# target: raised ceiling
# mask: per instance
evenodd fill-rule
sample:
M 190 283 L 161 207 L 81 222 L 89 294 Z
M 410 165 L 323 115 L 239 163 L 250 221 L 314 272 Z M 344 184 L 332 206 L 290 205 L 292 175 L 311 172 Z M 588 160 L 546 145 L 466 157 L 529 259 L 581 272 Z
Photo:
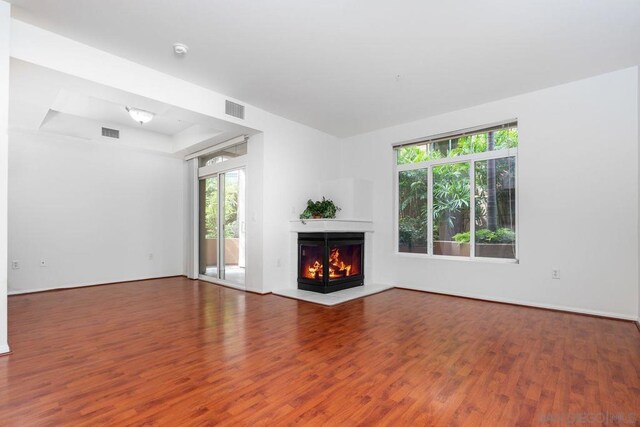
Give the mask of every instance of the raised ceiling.
M 114 143 L 114 139 L 102 137 L 102 127 L 120 130 L 118 145 L 157 151 L 172 155 L 181 156 L 240 135 L 252 135 L 257 131 L 242 126 L 95 83 L 16 59 L 11 59 L 9 127 L 11 131 L 24 131 L 32 133 L 50 133 L 78 138 L 85 140 Z M 141 125 L 135 122 L 126 111 L 126 105 L 153 112 L 155 116 L 151 122 Z
M 335 135 L 348 136 L 619 69 L 640 64 L 640 0 L 555 0 L 413 1 L 395 2 L 375 0 L 325 1 L 276 0 L 258 2 L 254 0 L 214 1 L 188 0 L 12 0 L 14 17 L 95 47 L 192 82 Z M 191 48 L 186 58 L 175 57 L 170 46 L 179 40 Z

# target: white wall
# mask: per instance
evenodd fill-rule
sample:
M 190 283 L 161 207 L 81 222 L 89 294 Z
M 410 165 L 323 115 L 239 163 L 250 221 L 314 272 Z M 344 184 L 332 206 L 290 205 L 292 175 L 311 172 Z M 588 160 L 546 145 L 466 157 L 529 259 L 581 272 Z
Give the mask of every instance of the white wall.
M 10 4 L 0 0 L 0 260 L 6 260 L 7 256 L 7 195 L 8 139 L 9 68 L 10 36 L 9 32 L 10 24 Z M 0 355 L 9 351 L 7 335 L 7 262 L 0 262 Z
M 374 265 L 374 282 L 425 290 L 636 319 L 638 309 L 638 69 L 632 68 L 406 124 L 346 139 L 342 148 L 342 175 L 371 179 L 374 183 L 373 218 L 375 226 Z M 509 264 L 433 259 L 395 253 L 394 230 L 393 143 L 499 121 L 515 117 L 519 120 L 519 242 L 520 264 Z M 551 268 L 561 269 L 561 280 L 551 280 Z
M 373 281 L 443 292 L 618 316 L 636 318 L 639 310 L 638 253 L 638 70 L 626 70 L 346 139 L 342 147 L 334 137 L 247 105 L 245 122 L 224 115 L 224 101 L 227 97 L 29 25 L 12 20 L 12 56 L 30 62 L 196 112 L 239 123 L 264 133 L 255 137 L 261 146 L 262 168 L 253 176 L 262 180 L 248 185 L 248 193 L 253 195 L 247 211 L 249 232 L 248 266 L 255 265 L 253 277 L 247 279 L 247 289 L 263 292 L 279 288 L 290 270 L 289 220 L 297 217 L 308 198 L 321 196 L 318 183 L 338 177 L 341 168 L 343 177 L 361 177 L 373 181 L 374 263 Z M 429 259 L 394 254 L 393 230 L 392 143 L 491 122 L 518 117 L 521 139 L 519 163 L 520 237 L 521 264 L 511 265 Z M 550 280 L 550 269 L 561 268 L 562 280 Z M 178 180 L 185 176 L 178 167 Z M 606 225 L 596 230 L 605 217 Z
M 341 209 L 336 213 L 336 218 L 341 219 L 371 221 L 372 207 L 373 187 L 371 181 L 355 177 L 331 179 L 319 183 L 319 187 L 320 195 L 332 200 Z
M 247 289 L 259 292 L 266 292 L 280 287 L 290 268 L 289 221 L 303 211 L 307 198 L 318 197 L 318 182 L 338 173 L 339 160 L 335 158 L 338 151 L 337 138 L 300 124 L 269 113 L 243 102 L 175 78 L 151 69 L 16 20 L 11 20 L 12 34 L 11 53 L 12 57 L 182 108 L 249 127 L 264 132 L 253 137 L 250 143 L 256 142 L 250 163 L 247 180 L 248 208 L 247 214 L 248 222 L 247 275 Z M 227 98 L 245 105 L 245 121 L 224 115 L 224 102 Z M 328 167 L 327 160 L 333 160 Z
M 16 293 L 53 288 L 78 286 L 183 274 L 183 185 L 183 160 L 160 154 L 117 146 L 110 142 L 87 141 L 63 136 L 12 131 L 9 140 L 9 261 L 18 260 L 21 268 L 9 270 L 9 293 Z M 41 258 L 46 260 L 47 267 L 39 266 Z
M 264 157 L 264 139 L 262 134 L 251 136 L 248 143 L 246 179 L 246 201 L 247 205 L 245 218 L 246 226 L 246 236 L 250 236 L 246 240 L 246 267 L 245 285 L 247 290 L 261 293 L 264 292 L 263 275 L 263 205 L 264 171 L 263 165 Z
M 288 281 L 291 273 L 296 267 L 291 264 L 291 251 L 298 250 L 290 245 L 290 220 L 296 219 L 305 208 L 308 198 L 319 199 L 321 195 L 317 184 L 337 175 L 340 161 L 336 158 L 339 151 L 338 140 L 332 136 L 288 120 L 267 114 L 264 138 L 263 224 L 264 228 L 263 239 L 263 291 L 267 292 L 292 286 Z

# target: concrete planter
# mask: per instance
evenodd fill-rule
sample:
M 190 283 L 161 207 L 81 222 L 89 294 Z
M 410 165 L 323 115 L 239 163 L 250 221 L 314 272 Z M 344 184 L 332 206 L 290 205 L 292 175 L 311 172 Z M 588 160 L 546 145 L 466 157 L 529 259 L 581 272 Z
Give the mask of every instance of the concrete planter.
M 500 258 L 511 259 L 515 258 L 515 244 L 511 243 L 498 243 L 494 244 L 490 243 L 477 243 L 475 257 Z M 434 241 L 434 254 L 439 255 L 457 256 L 470 257 L 470 243 L 458 243 L 454 241 Z
M 454 241 L 434 241 L 433 250 L 435 255 L 457 256 L 470 257 L 470 247 L 469 243 L 458 243 Z
M 498 243 L 494 244 L 486 243 L 477 243 L 475 257 L 515 259 L 515 244 L 511 243 Z M 460 243 L 453 241 L 434 241 L 434 245 L 433 249 L 435 255 L 470 257 L 470 243 Z M 427 253 L 427 245 L 410 245 L 402 242 L 399 246 L 399 252 L 410 253 Z
M 482 243 L 476 245 L 476 256 L 479 257 L 501 258 L 510 259 L 515 259 L 515 243 L 508 243 L 486 244 Z
M 410 253 L 421 253 L 426 254 L 428 250 L 428 248 L 426 244 L 414 244 L 410 245 L 406 243 L 400 243 L 399 248 L 399 252 Z

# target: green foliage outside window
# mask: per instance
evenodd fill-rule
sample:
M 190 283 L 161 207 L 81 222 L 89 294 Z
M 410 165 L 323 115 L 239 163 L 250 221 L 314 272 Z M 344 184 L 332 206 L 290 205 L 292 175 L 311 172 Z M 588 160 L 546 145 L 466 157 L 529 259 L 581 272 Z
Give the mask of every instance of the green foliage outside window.
M 487 229 L 482 229 L 476 230 L 476 237 L 475 239 L 477 243 L 511 243 L 515 242 L 515 232 L 509 228 L 500 228 L 494 232 Z M 453 240 L 458 243 L 470 243 L 470 232 L 464 232 L 462 233 L 458 233 L 453 236 Z
M 464 226 L 472 219 L 468 218 L 468 209 L 470 201 L 469 180 L 469 161 L 433 166 L 433 231 L 434 241 L 440 239 L 438 225 L 444 221 L 452 230 L 453 239 L 458 242 L 469 241 L 470 237 Z M 403 147 L 397 150 L 397 165 L 412 164 L 485 152 L 491 147 L 492 151 L 518 147 L 518 132 L 516 127 L 492 132 L 493 141 L 490 141 L 489 132 L 428 144 Z M 401 245 L 426 245 L 428 217 L 427 202 L 427 191 L 426 168 L 399 172 L 399 240 Z M 500 194 L 495 193 L 496 182 L 512 181 L 514 172 L 509 162 L 496 160 L 491 161 L 476 161 L 475 179 L 476 183 L 475 195 L 476 211 L 476 241 L 483 241 L 495 243 L 511 243 L 515 241 L 515 234 L 509 221 L 493 218 L 489 219 L 496 225 L 493 231 L 482 219 L 489 215 L 486 211 L 487 201 L 491 195 L 488 186 L 488 176 L 495 170 L 494 195 L 497 199 L 496 203 L 511 203 L 508 193 Z M 495 209 L 491 215 L 497 216 Z
M 224 230 L 225 238 L 235 238 L 239 237 L 237 207 L 238 209 L 238 202 L 239 190 L 237 181 L 228 180 L 226 183 L 225 200 L 224 206 L 225 224 Z M 205 179 L 205 227 L 207 239 L 216 239 L 218 236 L 218 229 L 217 225 L 218 217 L 218 183 L 217 179 Z

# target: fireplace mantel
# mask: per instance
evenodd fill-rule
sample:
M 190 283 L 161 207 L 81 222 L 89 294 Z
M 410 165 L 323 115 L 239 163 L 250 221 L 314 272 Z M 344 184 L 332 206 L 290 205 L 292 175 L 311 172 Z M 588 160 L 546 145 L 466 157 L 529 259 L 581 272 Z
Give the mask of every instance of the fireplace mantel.
M 373 222 L 364 220 L 332 219 L 306 219 L 303 224 L 301 220 L 290 220 L 290 231 L 295 233 L 302 232 L 373 232 Z

